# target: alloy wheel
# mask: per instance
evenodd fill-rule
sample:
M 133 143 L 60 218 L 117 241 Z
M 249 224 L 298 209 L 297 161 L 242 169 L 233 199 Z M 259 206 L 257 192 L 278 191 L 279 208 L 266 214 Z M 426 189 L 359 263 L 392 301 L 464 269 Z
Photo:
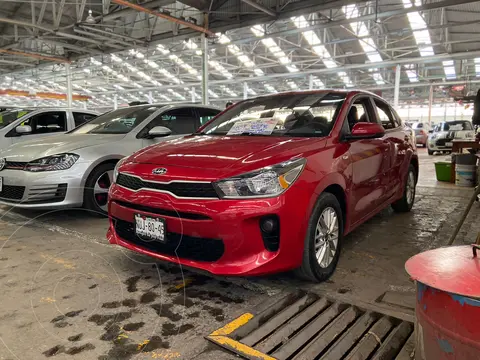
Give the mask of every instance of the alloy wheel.
M 322 212 L 318 220 L 315 232 L 315 254 L 318 264 L 323 268 L 327 268 L 332 262 L 335 256 L 337 250 L 339 234 L 338 219 L 336 212 L 332 207 L 327 207 Z
M 108 194 L 109 188 L 113 181 L 113 170 L 109 170 L 100 175 L 95 183 L 94 189 L 94 199 L 98 207 L 107 213 L 108 198 Z
M 413 202 L 415 194 L 415 176 L 413 172 L 411 170 L 408 175 L 408 177 L 406 187 L 406 199 L 408 204 L 411 205 Z

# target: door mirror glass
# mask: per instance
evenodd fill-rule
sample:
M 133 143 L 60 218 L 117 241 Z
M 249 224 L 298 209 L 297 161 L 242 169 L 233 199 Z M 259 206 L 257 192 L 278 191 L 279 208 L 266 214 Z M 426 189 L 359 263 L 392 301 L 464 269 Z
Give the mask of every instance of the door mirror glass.
M 154 127 L 148 131 L 148 138 L 163 137 L 171 135 L 172 131 L 168 128 L 163 126 L 156 126 Z
M 353 126 L 350 134 L 349 134 L 344 137 L 348 140 L 371 139 L 384 137 L 385 131 L 381 124 L 373 123 L 358 123 Z
M 19 134 L 28 134 L 32 133 L 32 129 L 31 126 L 27 125 L 20 125 L 15 128 L 16 133 Z

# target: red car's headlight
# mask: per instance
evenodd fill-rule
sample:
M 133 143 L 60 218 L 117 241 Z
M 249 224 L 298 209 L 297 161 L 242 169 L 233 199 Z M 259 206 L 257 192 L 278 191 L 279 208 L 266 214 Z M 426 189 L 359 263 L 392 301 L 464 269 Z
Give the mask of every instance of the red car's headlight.
M 213 184 L 217 192 L 221 198 L 227 198 L 232 199 L 270 197 L 278 196 L 291 186 L 298 177 L 305 166 L 306 159 L 302 158 L 288 161 L 234 177 L 218 181 Z

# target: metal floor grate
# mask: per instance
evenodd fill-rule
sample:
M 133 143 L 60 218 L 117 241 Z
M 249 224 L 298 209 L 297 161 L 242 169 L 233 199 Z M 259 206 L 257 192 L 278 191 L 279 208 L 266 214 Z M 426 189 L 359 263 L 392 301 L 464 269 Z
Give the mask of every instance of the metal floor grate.
M 222 333 L 221 329 L 206 338 L 248 359 L 309 360 L 317 359 L 334 360 L 404 360 L 412 358 L 414 340 L 412 323 L 371 311 L 349 304 L 330 300 L 312 293 L 291 295 L 258 315 L 253 316 L 244 324 L 228 334 Z M 228 336 L 228 341 L 216 341 L 218 334 Z M 225 328 L 232 327 L 228 323 Z

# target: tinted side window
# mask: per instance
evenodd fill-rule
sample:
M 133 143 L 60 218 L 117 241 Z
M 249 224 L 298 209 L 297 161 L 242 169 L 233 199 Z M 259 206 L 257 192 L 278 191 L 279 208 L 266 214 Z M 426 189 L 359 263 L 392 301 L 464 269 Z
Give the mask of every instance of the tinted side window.
M 139 137 L 143 136 L 151 129 L 156 126 L 163 126 L 169 128 L 172 132 L 172 134 L 189 134 L 195 132 L 199 127 L 199 121 L 191 108 L 180 108 L 164 112 L 151 121 L 139 134 Z
M 218 110 L 201 108 L 197 108 L 196 111 L 198 115 L 200 121 L 200 125 L 204 125 L 206 123 L 214 117 L 221 111 Z
M 345 121 L 344 126 L 344 131 L 349 133 L 355 124 L 361 122 L 375 122 L 375 119 L 369 115 L 370 101 L 368 97 L 363 97 L 355 100 L 350 109 L 347 115 L 346 123 Z
M 386 104 L 376 99 L 374 101 L 377 111 L 380 120 L 383 127 L 387 130 L 396 128 L 397 126 L 396 122 L 390 110 L 390 107 Z
M 86 122 L 87 122 L 96 117 L 96 115 L 91 114 L 87 113 L 73 112 L 75 127 L 79 126 Z
M 31 126 L 32 130 L 31 134 L 27 135 L 42 134 L 52 133 L 59 132 L 66 132 L 66 117 L 65 112 L 61 111 L 57 112 L 46 112 L 39 114 L 35 115 L 24 121 L 19 125 L 27 125 Z

